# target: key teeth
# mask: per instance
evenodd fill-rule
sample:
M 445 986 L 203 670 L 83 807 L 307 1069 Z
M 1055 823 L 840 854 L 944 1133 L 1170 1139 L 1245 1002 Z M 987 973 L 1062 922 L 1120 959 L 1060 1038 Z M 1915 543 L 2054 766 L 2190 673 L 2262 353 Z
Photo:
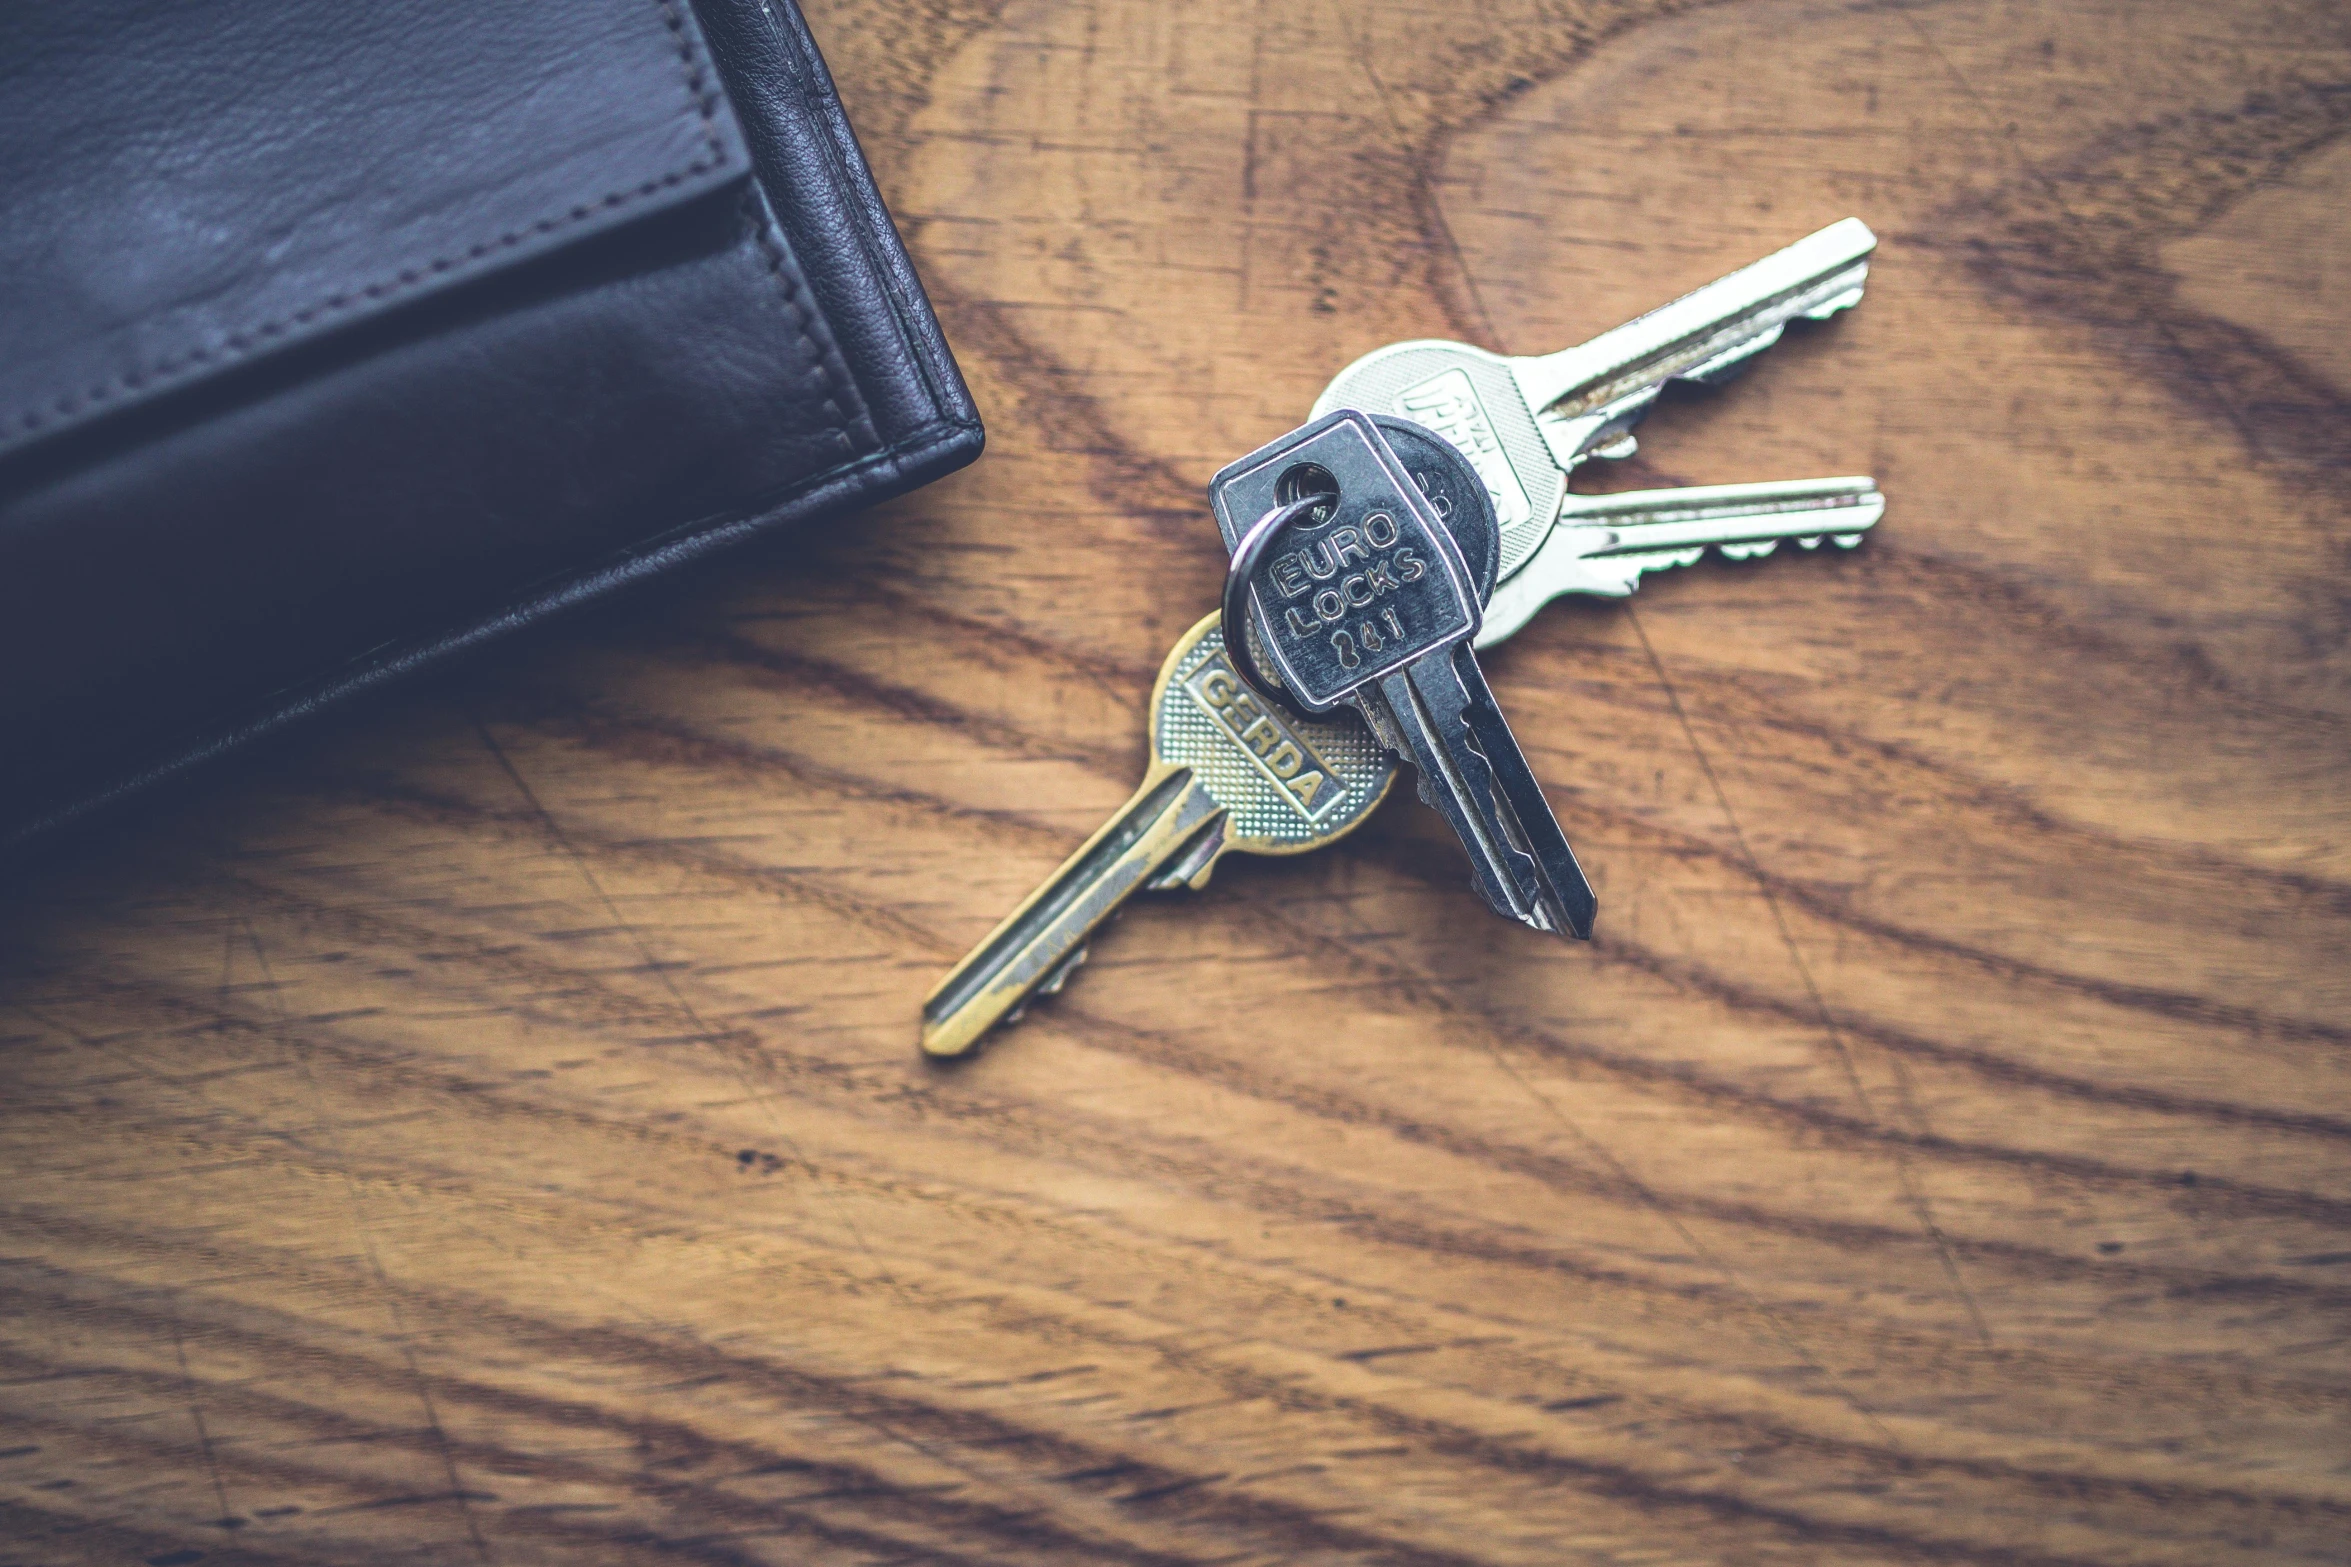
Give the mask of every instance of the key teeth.
M 1679 373 L 1671 378 L 1707 385 L 1720 385 L 1739 374 L 1759 355 L 1778 343 L 1784 337 L 1786 322 L 1782 321 L 1755 334 L 1712 358 Z
M 1075 970 L 1085 962 L 1090 953 L 1090 943 L 1078 947 L 1055 968 L 1047 977 L 1016 1005 L 1004 1014 L 997 1027 L 1008 1028 L 1022 1021 L 1039 998 L 1060 994 Z
M 1038 996 L 1051 996 L 1060 994 L 1074 971 L 1086 961 L 1090 952 L 1090 944 L 1078 946 L 1038 987 L 1034 993 Z M 1021 1010 L 1026 1009 L 1026 1002 Z
M 1867 269 L 1864 265 L 1852 288 L 1826 301 L 1805 313 L 1805 318 L 1816 321 L 1825 320 L 1841 311 L 1858 305 L 1864 296 Z
M 1776 548 L 1778 540 L 1766 540 L 1751 543 L 1727 544 L 1718 546 L 1721 554 L 1726 558 L 1734 560 L 1746 560 L 1769 556 Z

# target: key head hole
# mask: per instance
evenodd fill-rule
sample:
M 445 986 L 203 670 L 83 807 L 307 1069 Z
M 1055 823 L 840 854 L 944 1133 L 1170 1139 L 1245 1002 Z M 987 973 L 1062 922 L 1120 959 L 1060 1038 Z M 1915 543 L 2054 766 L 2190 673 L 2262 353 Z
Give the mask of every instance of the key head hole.
M 1335 515 L 1339 489 L 1336 479 L 1327 469 L 1316 463 L 1304 462 L 1290 466 L 1276 480 L 1275 497 L 1278 504 L 1287 505 L 1313 497 L 1325 497 L 1325 502 L 1300 517 L 1294 526 L 1311 528 L 1326 524 Z

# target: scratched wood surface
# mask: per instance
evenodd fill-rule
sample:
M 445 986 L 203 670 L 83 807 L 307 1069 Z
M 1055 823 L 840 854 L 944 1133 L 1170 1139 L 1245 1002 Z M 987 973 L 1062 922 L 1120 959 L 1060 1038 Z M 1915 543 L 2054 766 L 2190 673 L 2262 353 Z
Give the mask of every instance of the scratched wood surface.
M 739 560 L 258 756 L 4 893 L 0 937 L 0 1563 L 305 1563 L 2306 1563 L 2351 1558 L 2351 15 L 2332 0 L 1381 4 L 825 0 L 811 16 L 992 428 L 980 466 L 850 528 Z M 1396 337 L 1453 334 L 1517 352 L 1565 345 L 1848 213 L 1884 236 L 1865 304 L 1780 346 L 1728 390 L 1672 402 L 1604 486 L 1873 472 L 1892 509 L 1860 551 L 1673 572 L 1626 602 L 1556 606 L 1488 667 L 1603 897 L 1599 939 L 1571 951 L 1484 914 L 1438 821 L 1404 799 L 1320 856 L 1228 863 L 1208 890 L 1133 908 L 1066 992 L 960 1071 L 916 1058 L 916 1006 L 936 975 L 1127 795 L 1159 654 L 1214 599 L 1220 562 L 1199 489 L 1218 464 L 1295 422 L 1337 365 Z

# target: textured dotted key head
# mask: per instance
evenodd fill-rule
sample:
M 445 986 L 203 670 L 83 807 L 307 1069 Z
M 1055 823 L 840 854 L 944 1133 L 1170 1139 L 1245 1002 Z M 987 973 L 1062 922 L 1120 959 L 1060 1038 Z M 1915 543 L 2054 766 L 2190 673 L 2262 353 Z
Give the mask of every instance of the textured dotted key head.
M 1295 853 L 1318 846 L 1353 830 L 1385 796 L 1395 773 L 1395 760 L 1351 711 L 1325 721 L 1295 722 L 1257 700 L 1235 673 L 1223 645 L 1220 616 L 1212 614 L 1191 628 L 1163 668 L 1154 695 L 1151 742 L 1159 759 L 1187 768 L 1227 812 L 1226 847 L 1262 854 Z
M 1507 578 L 1540 546 L 1558 512 L 1566 481 L 1503 358 L 1465 344 L 1426 339 L 1392 345 L 1358 359 L 1335 377 L 1314 405 L 1316 417 L 1344 406 L 1404 417 L 1441 435 L 1476 468 L 1494 505 L 1500 529 L 1499 576 Z

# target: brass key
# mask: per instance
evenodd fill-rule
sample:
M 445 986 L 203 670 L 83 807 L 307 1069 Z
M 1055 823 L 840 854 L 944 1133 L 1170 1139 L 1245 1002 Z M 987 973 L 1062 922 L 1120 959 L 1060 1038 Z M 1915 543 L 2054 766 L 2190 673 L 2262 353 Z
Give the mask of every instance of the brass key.
M 1235 675 L 1224 648 L 1220 614 L 1211 613 L 1183 635 L 1162 666 L 1152 699 L 1152 765 L 1131 800 L 936 987 L 923 1006 L 922 1048 L 935 1057 L 963 1055 L 998 1023 L 1015 1019 L 1033 996 L 1056 993 L 1086 954 L 1088 940 L 1128 897 L 1143 889 L 1200 888 L 1224 853 L 1294 854 L 1321 847 L 1357 827 L 1383 799 L 1395 775 L 1395 759 L 1349 711 L 1325 721 L 1299 721 L 1267 709 Z

